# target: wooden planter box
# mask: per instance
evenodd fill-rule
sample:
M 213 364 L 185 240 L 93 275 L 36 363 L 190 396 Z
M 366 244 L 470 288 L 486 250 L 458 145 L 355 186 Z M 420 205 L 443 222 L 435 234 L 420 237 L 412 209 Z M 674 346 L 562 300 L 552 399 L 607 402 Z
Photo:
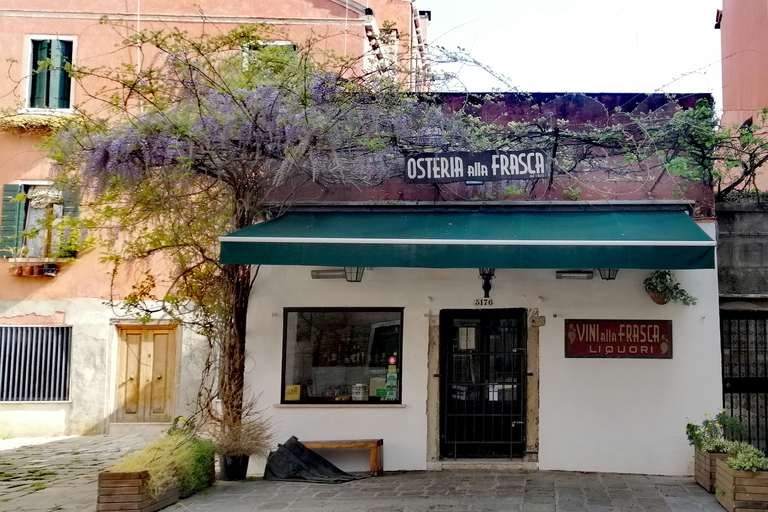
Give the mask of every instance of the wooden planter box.
M 697 449 L 695 451 L 695 481 L 710 493 L 715 493 L 716 465 L 717 459 L 725 459 L 730 456 L 727 454 L 721 454 L 702 452 Z
M 731 470 L 727 465 L 724 459 L 718 459 L 716 463 L 716 499 L 728 512 L 748 512 L 758 510 L 768 511 L 768 471 L 752 472 Z
M 154 498 L 149 497 L 146 493 L 146 486 L 149 476 L 147 471 L 125 473 L 103 472 L 99 474 L 97 511 L 125 511 L 154 512 L 173 504 L 179 500 L 179 492 L 176 488 L 168 491 Z

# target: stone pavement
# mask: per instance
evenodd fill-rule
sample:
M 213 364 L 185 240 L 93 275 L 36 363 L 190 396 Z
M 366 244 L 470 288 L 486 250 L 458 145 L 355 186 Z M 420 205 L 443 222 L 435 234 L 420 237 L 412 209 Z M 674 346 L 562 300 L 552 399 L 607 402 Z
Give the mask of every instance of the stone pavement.
M 594 473 L 521 471 L 512 472 L 471 470 L 448 470 L 440 472 L 420 472 L 386 473 L 381 476 L 338 485 L 312 484 L 289 482 L 248 481 L 235 483 L 219 482 L 206 492 L 191 497 L 168 509 L 195 512 L 211 511 L 246 512 L 266 510 L 305 511 L 324 510 L 346 512 L 509 511 L 532 512 L 562 511 L 567 512 L 583 511 L 606 512 L 613 511 L 724 512 L 715 498 L 693 482 L 693 477 L 671 477 Z
M 217 482 L 211 489 L 181 501 L 165 510 L 183 512 L 246 512 L 266 510 L 364 512 L 495 511 L 543 512 L 548 511 L 719 512 L 723 510 L 713 497 L 693 482 L 692 477 L 670 477 L 598 473 L 515 471 L 448 470 L 440 472 L 389 472 L 382 476 L 336 485 L 250 480 L 242 482 Z M 95 512 L 97 472 L 111 465 L 125 453 L 147 443 L 149 436 L 133 435 L 60 438 L 44 444 L 20 446 L 12 440 L 0 440 L 0 511 L 43 512 L 54 511 Z
M 62 511 L 72 512 L 95 511 L 98 472 L 111 466 L 126 453 L 144 446 L 152 436 L 144 435 L 102 435 L 61 438 L 36 438 L 0 440 L 0 512 L 13 511 L 35 512 Z

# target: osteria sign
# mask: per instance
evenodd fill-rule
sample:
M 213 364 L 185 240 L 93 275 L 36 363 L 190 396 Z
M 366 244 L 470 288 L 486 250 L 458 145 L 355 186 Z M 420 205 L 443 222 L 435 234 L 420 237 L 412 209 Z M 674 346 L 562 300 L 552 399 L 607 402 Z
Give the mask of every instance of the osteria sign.
M 549 174 L 549 159 L 544 151 L 536 149 L 517 151 L 451 152 L 414 154 L 406 157 L 406 167 L 404 178 L 405 183 L 445 183 L 467 181 L 529 180 L 545 177 Z
M 565 357 L 626 358 L 672 358 L 672 321 L 664 320 L 565 320 Z

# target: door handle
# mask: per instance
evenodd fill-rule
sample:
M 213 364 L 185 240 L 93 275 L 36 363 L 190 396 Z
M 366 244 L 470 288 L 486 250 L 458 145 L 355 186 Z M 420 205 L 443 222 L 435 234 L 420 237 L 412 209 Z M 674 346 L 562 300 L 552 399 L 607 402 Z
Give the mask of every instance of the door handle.
M 158 380 L 162 379 L 162 375 L 158 375 L 157 378 Z

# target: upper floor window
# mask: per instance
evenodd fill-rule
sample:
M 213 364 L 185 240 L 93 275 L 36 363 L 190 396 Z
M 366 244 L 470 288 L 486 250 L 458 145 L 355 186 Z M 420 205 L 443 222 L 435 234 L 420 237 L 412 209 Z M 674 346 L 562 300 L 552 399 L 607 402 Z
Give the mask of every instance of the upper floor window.
M 7 184 L 3 186 L 2 207 L 2 221 L 0 225 L 0 256 L 39 258 L 53 257 L 58 258 L 73 257 L 79 243 L 79 233 L 73 233 L 61 224 L 64 217 L 77 218 L 79 208 L 79 196 L 74 193 L 63 193 L 53 187 L 50 181 L 24 184 Z
M 48 38 L 42 38 L 32 37 L 31 42 L 30 53 L 30 83 L 29 108 L 52 109 L 69 109 L 71 105 L 71 97 L 72 81 L 66 68 L 68 64 L 72 62 L 73 52 L 73 40 L 54 37 Z

